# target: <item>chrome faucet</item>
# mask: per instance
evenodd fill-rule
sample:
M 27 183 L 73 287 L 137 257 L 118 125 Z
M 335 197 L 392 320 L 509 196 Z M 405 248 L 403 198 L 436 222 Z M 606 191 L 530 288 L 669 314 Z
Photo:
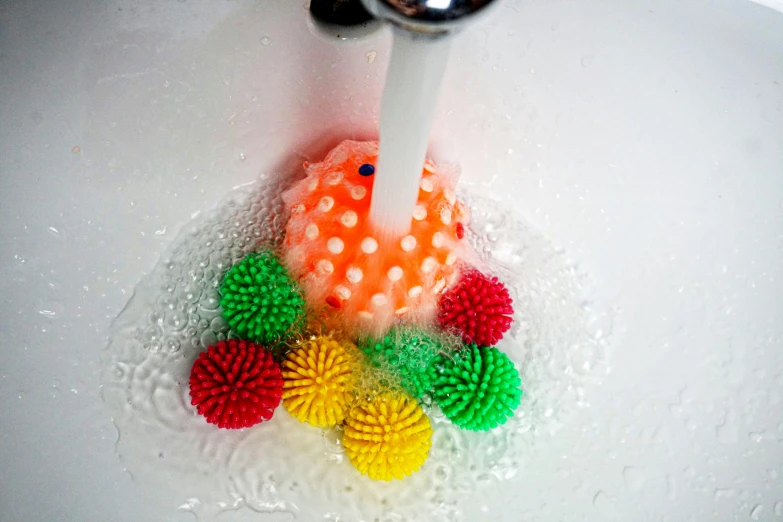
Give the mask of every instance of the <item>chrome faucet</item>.
M 492 5 L 500 3 L 495 0 L 361 0 L 367 10 L 376 17 L 387 21 L 415 35 L 438 37 L 450 34 L 459 30 L 471 21 L 486 13 Z

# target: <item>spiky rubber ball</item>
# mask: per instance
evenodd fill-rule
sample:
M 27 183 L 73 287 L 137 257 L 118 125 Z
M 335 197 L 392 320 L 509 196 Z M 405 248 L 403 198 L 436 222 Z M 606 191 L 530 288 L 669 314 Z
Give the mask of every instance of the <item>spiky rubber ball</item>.
M 220 288 L 222 313 L 229 325 L 239 337 L 266 344 L 274 342 L 288 334 L 302 322 L 305 313 L 304 298 L 297 284 L 274 254 L 269 251 L 250 254 L 229 269 L 224 277 Z
M 285 263 L 302 283 L 310 308 L 340 319 L 342 329 L 370 330 L 381 336 L 397 318 L 419 319 L 423 322 L 434 319 L 439 294 L 457 278 L 457 261 L 463 257 L 468 247 L 464 238 L 468 212 L 464 204 L 457 200 L 454 191 L 455 180 L 428 160 L 423 167 L 417 204 L 410 218 L 411 228 L 409 234 L 398 237 L 376 228 L 369 217 L 378 153 L 378 142 L 344 141 L 329 153 L 322 163 L 305 164 L 307 177 L 293 184 L 282 196 L 291 213 L 286 229 Z
M 371 402 L 353 407 L 347 416 L 343 437 L 343 445 L 350 462 L 362 473 L 375 480 L 389 481 L 393 479 L 402 479 L 418 470 L 427 459 L 431 445 L 432 429 L 428 418 L 415 400 L 409 397 L 392 395 L 382 395 Z
M 379 339 L 367 338 L 361 341 L 359 345 L 368 358 L 371 365 L 387 370 L 395 376 L 404 390 L 411 394 L 415 398 L 420 399 L 431 391 L 432 385 L 429 369 L 431 363 L 446 347 L 438 336 L 427 332 L 422 328 L 411 326 L 399 326 L 393 328 L 383 337 Z
M 513 303 L 507 288 L 495 277 L 489 277 L 476 270 L 471 270 L 462 274 L 456 285 L 445 292 L 440 299 L 438 317 L 439 322 L 442 327 L 460 336 L 467 345 L 473 343 L 481 346 L 494 346 L 510 328 L 512 321 Z
M 480 348 L 475 345 L 470 345 L 460 352 L 456 353 L 453 358 L 441 357 L 432 365 L 433 397 L 447 418 L 461 428 L 476 431 L 486 431 L 505 423 L 513 414 L 520 402 L 522 394 L 520 377 L 509 358 L 495 347 Z
M 222 341 L 200 353 L 192 367 L 190 377 L 190 389 L 191 403 L 208 422 L 221 428 L 236 429 L 249 427 L 271 418 L 275 409 L 280 403 L 283 384 L 280 368 L 269 353 L 260 346 L 248 341 L 229 340 Z
M 299 348 L 288 353 L 282 364 L 283 388 L 283 404 L 290 414 L 299 420 L 318 427 L 331 427 L 342 423 L 345 417 L 353 385 L 353 374 L 358 364 L 356 346 L 349 342 L 336 340 L 328 336 L 320 336 L 304 341 Z

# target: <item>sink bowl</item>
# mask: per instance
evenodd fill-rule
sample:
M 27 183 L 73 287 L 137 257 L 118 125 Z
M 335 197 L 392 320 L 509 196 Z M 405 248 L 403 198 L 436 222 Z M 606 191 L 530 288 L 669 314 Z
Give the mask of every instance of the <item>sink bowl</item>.
M 505 208 L 506 235 L 524 258 L 521 280 L 550 284 L 551 295 L 589 310 L 581 317 L 602 352 L 586 358 L 589 368 L 564 364 L 559 350 L 579 355 L 582 345 L 556 347 L 549 379 L 563 385 L 564 395 L 520 436 L 527 448 L 509 473 L 488 473 L 479 492 L 452 506 L 449 520 L 547 521 L 616 520 L 783 520 L 783 263 L 783 148 L 783 5 L 777 0 L 504 1 L 494 16 L 456 37 L 437 109 L 429 155 L 461 169 L 460 188 L 482 208 Z M 377 25 L 357 30 L 325 31 L 313 25 L 304 2 L 80 1 L 47 4 L 23 1 L 0 5 L 0 268 L 0 344 L 0 520 L 193 520 L 276 520 L 309 519 L 308 505 L 277 504 L 273 483 L 260 482 L 265 501 L 227 493 L 209 509 L 194 482 L 167 483 L 173 457 L 155 450 L 155 466 L 126 450 L 128 440 L 146 441 L 152 426 L 142 415 L 129 433 L 106 394 L 110 336 L 123 324 L 114 320 L 145 293 L 176 245 L 225 207 L 232 194 L 274 191 L 278 177 L 300 175 L 303 161 L 318 161 L 342 139 L 376 139 L 381 91 L 391 42 L 388 29 Z M 359 502 L 349 516 L 325 504 L 322 520 L 373 520 Z M 532 324 L 570 326 L 544 306 L 531 315 Z M 395 499 L 416 497 L 402 482 L 383 519 L 396 520 Z

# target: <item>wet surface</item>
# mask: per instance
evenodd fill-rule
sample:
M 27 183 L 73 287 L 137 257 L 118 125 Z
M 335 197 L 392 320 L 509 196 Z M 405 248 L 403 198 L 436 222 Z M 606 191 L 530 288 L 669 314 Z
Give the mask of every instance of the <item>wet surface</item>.
M 445 77 L 432 137 L 433 159 L 461 164 L 465 191 L 493 195 L 492 204 L 522 218 L 525 242 L 552 239 L 526 251 L 568 266 L 543 283 L 524 271 L 514 277 L 540 293 L 573 280 L 584 288 L 559 294 L 594 296 L 592 330 L 611 333 L 612 354 L 572 391 L 568 375 L 537 379 L 529 368 L 526 392 L 550 382 L 553 421 L 539 423 L 514 478 L 482 488 L 462 510 L 463 519 L 505 522 L 568 520 L 783 520 L 783 367 L 782 160 L 783 16 L 744 0 L 586 0 L 582 1 L 506 0 L 497 18 L 458 37 Z M 47 520 L 187 521 L 194 516 L 173 506 L 180 500 L 204 515 L 218 502 L 235 505 L 229 489 L 198 488 L 195 475 L 172 481 L 157 441 L 138 460 L 123 445 L 170 433 L 181 420 L 204 436 L 185 414 L 172 369 L 146 362 L 146 386 L 156 385 L 155 410 L 136 394 L 139 411 L 162 411 L 170 426 L 160 429 L 153 414 L 136 415 L 121 392 L 129 419 L 147 419 L 117 433 L 101 392 L 111 326 L 146 274 L 164 274 L 162 264 L 184 240 L 183 226 L 219 222 L 210 211 L 231 188 L 255 180 L 261 172 L 299 171 L 304 160 L 319 161 L 340 139 L 375 139 L 382 80 L 389 53 L 388 33 L 381 29 L 346 41 L 310 28 L 306 7 L 273 0 L 101 1 L 0 2 L 0 379 L 0 519 Z M 222 512 L 218 521 L 292 520 L 292 514 L 260 515 L 249 509 Z M 556 305 L 536 296 L 538 318 L 557 316 Z M 263 488 L 259 505 L 292 500 Z M 619 310 L 612 327 L 602 325 L 601 310 Z M 142 294 L 151 302 L 167 293 L 158 287 Z M 563 324 L 540 329 L 556 340 Z M 303 428 L 314 443 L 332 439 Z M 135 366 L 148 356 L 125 354 Z M 198 438 L 176 450 L 200 448 Z M 191 349 L 178 334 L 180 355 Z M 140 324 L 158 324 L 139 312 Z M 188 460 L 174 452 L 179 467 Z
M 411 478 L 389 484 L 373 482 L 359 475 L 348 463 L 339 442 L 339 427 L 326 432 L 300 424 L 279 407 L 271 421 L 244 431 L 217 430 L 195 414 L 188 397 L 188 378 L 193 359 L 206 347 L 231 335 L 218 309 L 218 287 L 224 270 L 258 247 L 275 247 L 280 244 L 286 217 L 279 195 L 284 182 L 268 178 L 230 195 L 217 209 L 185 226 L 151 274 L 135 289 L 132 299 L 113 324 L 111 341 L 103 357 L 103 394 L 119 433 L 117 451 L 137 485 L 161 505 L 188 510 L 207 520 L 223 510 L 244 506 L 259 512 L 289 512 L 304 521 L 331 515 L 346 520 L 459 520 L 465 505 L 475 503 L 483 488 L 509 488 L 509 481 L 522 471 L 539 436 L 555 433 L 570 411 L 583 405 L 583 385 L 603 360 L 609 331 L 598 331 L 577 271 L 537 232 L 484 199 L 465 194 L 474 215 L 469 236 L 486 266 L 510 286 L 517 307 L 512 334 L 499 344 L 520 368 L 525 396 L 515 416 L 507 424 L 486 434 L 459 430 L 438 411 L 428 410 L 434 423 L 433 450 L 423 469 Z

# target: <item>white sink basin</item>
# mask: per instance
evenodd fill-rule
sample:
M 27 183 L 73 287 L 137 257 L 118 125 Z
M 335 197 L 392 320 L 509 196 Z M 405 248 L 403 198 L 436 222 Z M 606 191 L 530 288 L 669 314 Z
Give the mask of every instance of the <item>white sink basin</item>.
M 439 104 L 431 148 L 435 159 L 460 164 L 464 189 L 494 199 L 552 245 L 551 253 L 572 269 L 582 299 L 589 302 L 607 351 L 585 379 L 579 400 L 561 406 L 556 428 L 531 435 L 531 450 L 513 479 L 497 481 L 459 506 L 460 520 L 536 521 L 629 520 L 640 521 L 783 520 L 783 38 L 783 18 L 778 1 L 698 0 L 507 0 L 492 19 L 463 33 L 455 42 Z M 318 160 L 342 138 L 374 138 L 390 38 L 385 28 L 356 39 L 327 38 L 312 28 L 304 1 L 79 1 L 6 3 L 0 6 L 0 327 L 0 519 L 10 521 L 57 520 L 193 520 L 177 487 L 149 498 L 132 455 L 116 456 L 117 430 L 101 397 L 102 361 L 112 322 L 188 222 L 214 208 L 234 187 L 256 181 L 261 173 L 294 172 L 305 159 Z M 219 520 L 291 520 L 291 514 L 263 515 L 245 508 L 220 515 Z

